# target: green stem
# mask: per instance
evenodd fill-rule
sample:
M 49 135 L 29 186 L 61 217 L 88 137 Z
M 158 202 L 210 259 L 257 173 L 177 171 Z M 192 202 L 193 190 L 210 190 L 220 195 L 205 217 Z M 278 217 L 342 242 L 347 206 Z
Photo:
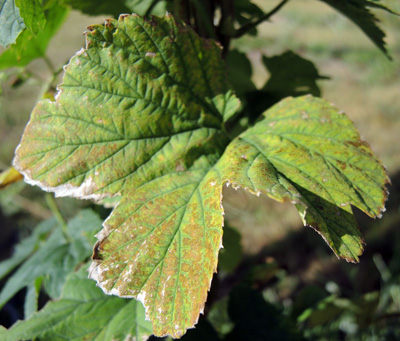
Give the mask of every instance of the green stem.
M 53 214 L 60 226 L 63 234 L 66 240 L 70 242 L 71 241 L 71 237 L 69 235 L 66 222 L 62 216 L 58 208 L 54 199 L 53 195 L 49 193 L 48 192 L 45 196 L 45 198 L 46 202 Z
M 42 57 L 52 74 L 53 74 L 57 71 L 56 70 L 52 62 L 47 55 L 46 55 Z
M 248 32 L 264 21 L 268 20 L 286 4 L 289 0 L 282 0 L 278 5 L 269 12 L 265 14 L 255 21 L 244 25 L 236 31 L 235 36 L 233 37 L 237 38 L 240 37 Z

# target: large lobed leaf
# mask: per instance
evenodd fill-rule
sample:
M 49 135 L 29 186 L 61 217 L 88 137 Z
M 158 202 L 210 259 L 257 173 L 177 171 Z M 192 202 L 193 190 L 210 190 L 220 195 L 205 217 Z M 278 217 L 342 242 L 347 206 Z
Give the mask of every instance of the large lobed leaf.
M 15 157 L 14 166 L 25 176 L 25 180 L 59 196 L 100 199 L 121 195 L 121 200 L 105 223 L 95 247 L 89 274 L 106 293 L 135 298 L 143 302 L 155 334 L 179 337 L 195 324 L 203 309 L 221 245 L 223 218 L 222 200 L 222 183 L 230 182 L 256 193 L 264 193 L 279 201 L 290 200 L 297 204 L 305 222 L 319 231 L 339 256 L 355 262 L 362 249 L 362 240 L 351 212 L 350 204 L 354 204 L 373 216 L 380 213 L 386 194 L 384 186 L 387 179 L 383 168 L 360 138 L 352 123 L 327 102 L 310 97 L 285 100 L 265 113 L 264 119 L 232 141 L 224 153 L 229 141 L 222 126 L 238 109 L 239 103 L 228 86 L 219 47 L 216 43 L 199 38 L 188 26 L 170 16 L 149 19 L 125 15 L 116 20 L 108 20 L 104 25 L 92 26 L 87 34 L 87 46 L 71 59 L 55 102 L 42 101 L 35 108 Z
M 164 19 L 153 18 L 151 22 L 134 15 L 121 17 L 118 21 L 110 20 L 103 26 L 93 26 L 87 36 L 87 48 L 73 57 L 67 68 L 56 102 L 43 101 L 37 106 L 28 125 L 14 162 L 25 175 L 26 180 L 61 195 L 100 199 L 106 196 L 122 195 L 122 199 L 100 234 L 91 273 L 105 292 L 142 299 L 158 335 L 169 333 L 178 337 L 195 323 L 203 307 L 217 261 L 222 235 L 221 186 L 209 187 L 214 177 L 207 171 L 218 159 L 228 141 L 221 128 L 224 117 L 228 117 L 239 103 L 229 91 L 219 47 L 213 42 L 200 39 L 189 27 L 169 16 Z
M 236 138 L 228 147 L 217 167 L 223 169 L 224 181 L 232 182 L 234 187 L 242 187 L 257 195 L 262 193 L 279 201 L 290 201 L 296 204 L 305 224 L 311 226 L 322 236 L 337 255 L 349 261 L 357 262 L 363 250 L 363 240 L 353 217 L 350 204 L 354 205 L 372 217 L 380 216 L 387 194 L 385 186 L 388 180 L 385 170 L 372 153 L 369 147 L 360 137 L 352 122 L 343 113 L 325 100 L 309 96 L 294 98 L 287 98 L 264 113 L 262 120 Z

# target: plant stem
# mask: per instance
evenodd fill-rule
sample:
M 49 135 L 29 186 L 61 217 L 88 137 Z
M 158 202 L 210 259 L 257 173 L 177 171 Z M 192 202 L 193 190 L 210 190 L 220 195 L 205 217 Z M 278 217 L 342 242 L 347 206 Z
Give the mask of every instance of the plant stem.
M 265 14 L 255 21 L 244 25 L 241 28 L 237 30 L 234 36 L 236 38 L 240 37 L 264 21 L 266 21 L 282 8 L 289 0 L 282 0 L 276 7 L 269 12 Z
M 222 55 L 224 59 L 229 51 L 230 41 L 234 31 L 234 26 L 235 8 L 234 1 L 230 0 L 222 0 L 221 3 L 221 19 L 218 28 L 218 37 L 220 42 L 223 47 Z
M 57 71 L 56 70 L 52 62 L 48 56 L 46 55 L 42 57 L 52 74 L 53 74 Z
M 53 197 L 54 196 L 49 193 L 48 192 L 45 196 L 45 198 L 46 202 L 53 214 L 60 226 L 63 234 L 66 240 L 70 242 L 71 241 L 71 237 L 69 235 L 66 222 L 62 216 L 57 206 Z

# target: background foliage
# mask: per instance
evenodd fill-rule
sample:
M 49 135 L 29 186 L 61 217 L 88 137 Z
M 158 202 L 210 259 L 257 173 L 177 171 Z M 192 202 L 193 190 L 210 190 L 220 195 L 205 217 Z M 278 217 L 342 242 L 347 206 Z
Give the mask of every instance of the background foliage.
M 399 126 L 398 111 L 399 42 L 395 33 L 399 26 L 398 18 L 376 12 L 383 21 L 394 62 L 390 62 L 362 35 L 345 19 L 322 4 L 316 5 L 314 1 L 306 1 L 306 7 L 292 1 L 274 17 L 272 22 L 259 26 L 257 36 L 245 36 L 231 43 L 236 52 L 228 55 L 228 63 L 240 63 L 243 74 L 231 74 L 231 83 L 237 84 L 238 94 L 253 90 L 255 100 L 258 96 L 249 78 L 245 87 L 241 81 L 247 75 L 251 75 L 256 87 L 278 99 L 282 94 L 281 89 L 290 90 L 288 94 L 299 95 L 310 92 L 318 95 L 321 87 L 324 96 L 348 113 L 388 167 L 393 182 L 388 211 L 382 220 L 374 222 L 360 216 L 359 220 L 369 246 L 358 267 L 336 261 L 310 230 L 296 228 L 301 225 L 288 206 L 278 206 L 266 199 L 257 202 L 245 193 L 226 191 L 227 221 L 242 232 L 238 235 L 234 229 L 225 229 L 223 257 L 219 275 L 214 280 L 206 313 L 195 330 L 189 332 L 185 338 L 243 339 L 243 335 L 261 339 L 271 337 L 339 339 L 345 337 L 398 337 L 399 287 L 399 258 L 395 246 L 400 237 L 396 229 L 399 222 L 398 177 L 396 173 L 400 168 L 396 130 Z M 36 19 L 39 26 L 23 31 L 19 37 L 28 51 L 36 51 L 34 55 L 20 58 L 20 65 L 28 64 L 31 59 L 46 56 L 42 61 L 35 61 L 26 69 L 7 70 L 3 75 L 4 91 L 2 102 L 1 120 L 8 125 L 3 125 L 1 151 L 3 168 L 10 164 L 13 149 L 18 142 L 37 93 L 50 90 L 57 82 L 58 68 L 78 49 L 82 41 L 75 42 L 70 27 L 77 26 L 70 21 L 65 24 L 66 30 L 53 39 L 45 56 L 46 46 L 56 27 Z M 63 245 L 60 252 L 61 265 L 56 263 L 58 258 L 53 259 L 55 269 L 68 272 L 90 253 L 90 225 L 87 231 L 89 240 L 82 239 L 77 250 L 69 247 L 68 230 L 72 227 L 78 203 L 70 199 L 56 199 L 62 214 L 56 214 L 58 220 L 39 226 L 26 244 L 31 248 L 21 247 L 12 259 L 1 268 L 3 277 L 29 256 L 31 260 L 16 271 L 13 278 L 24 273 L 23 268 L 41 257 L 39 245 L 49 243 L 53 246 L 53 238 Z M 57 211 L 51 198 L 47 195 L 47 200 L 36 190 L 17 183 L 0 192 L 4 218 L 18 227 L 19 236 L 26 236 L 38 220 L 49 217 Z M 40 291 L 41 284 L 51 298 L 61 294 L 54 279 L 65 275 L 39 269 L 32 273 L 32 278 L 19 279 L 21 287 L 26 286 L 25 313 L 26 318 L 35 310 L 35 297 L 39 296 L 39 307 L 46 299 Z M 312 67 L 299 67 L 307 74 L 299 75 L 294 87 L 289 75 L 279 73 L 300 56 L 314 62 L 319 71 Z M 95 338 L 91 330 L 101 331 L 95 326 L 73 326 L 66 321 L 66 326 L 57 330 L 66 336 L 68 329 L 85 331 L 69 338 L 79 338 L 85 335 Z M 16 318 L 21 305 L 14 301 L 23 296 L 23 291 L 4 310 L 10 317 L 3 324 L 10 325 Z M 12 60 L 24 53 L 12 47 L 0 56 L 0 66 L 9 67 Z M 54 11 L 54 25 L 61 23 L 67 12 L 66 7 L 53 5 L 49 1 L 49 11 Z M 76 20 L 81 26 L 77 30 L 76 37 L 80 36 L 83 20 L 90 24 L 99 19 L 85 18 L 75 12 L 66 20 Z M 64 291 L 63 300 L 77 299 L 66 289 L 79 278 L 71 274 Z M 23 39 L 30 41 L 42 32 L 44 36 L 39 41 L 44 44 L 31 49 Z M 108 214 L 103 208 L 84 203 L 103 217 Z M 21 325 L 15 325 L 13 338 L 23 338 Z M 254 14 L 258 9 L 243 2 L 244 10 Z M 373 29 L 374 41 L 383 49 L 377 31 Z M 47 239 L 50 229 L 57 224 L 65 228 L 58 229 Z M 46 340 L 46 331 L 38 326 L 38 334 Z M 253 66 L 253 72 L 243 53 L 247 54 Z M 243 247 L 244 256 L 240 261 L 237 256 Z M 79 298 L 84 306 L 86 298 L 83 292 Z M 388 2 L 388 6 L 396 11 L 396 4 Z M 245 15 L 240 19 L 244 25 L 248 21 Z M 7 283 L 2 293 L 5 298 L 7 294 Z M 282 55 L 277 65 L 275 55 Z M 144 326 L 143 335 L 151 333 Z M 27 98 L 23 103 L 16 98 Z M 68 38 L 73 46 L 69 50 Z M 49 78 L 46 66 L 51 69 Z M 90 9 L 80 9 L 88 14 Z M 119 303 L 109 303 L 116 308 Z M 266 320 L 277 323 L 265 324 Z M 55 309 L 49 305 L 45 309 Z

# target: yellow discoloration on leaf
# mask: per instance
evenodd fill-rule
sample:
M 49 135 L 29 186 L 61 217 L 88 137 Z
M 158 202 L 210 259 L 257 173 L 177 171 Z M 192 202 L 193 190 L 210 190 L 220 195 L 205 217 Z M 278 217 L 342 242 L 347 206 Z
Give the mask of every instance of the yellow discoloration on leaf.
M 0 189 L 1 189 L 11 184 L 22 180 L 23 179 L 23 175 L 18 172 L 14 167 L 11 167 L 0 173 Z

